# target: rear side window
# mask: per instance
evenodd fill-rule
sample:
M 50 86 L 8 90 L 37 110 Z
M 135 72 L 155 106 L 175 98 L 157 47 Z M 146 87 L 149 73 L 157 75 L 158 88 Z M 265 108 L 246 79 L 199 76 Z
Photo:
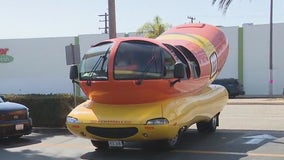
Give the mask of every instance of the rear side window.
M 190 70 L 186 59 L 184 55 L 177 49 L 171 45 L 169 44 L 164 44 L 170 51 L 171 49 L 171 53 L 172 51 L 180 61 L 184 64 L 185 64 L 186 68 L 185 68 L 186 70 L 186 74 L 184 75 L 186 75 L 185 79 L 189 79 L 190 77 Z
M 192 70 L 193 78 L 199 78 L 201 73 L 199 64 L 196 58 L 189 50 L 182 46 L 174 46 L 177 48 L 182 52 L 185 57 L 189 60 L 190 64 Z

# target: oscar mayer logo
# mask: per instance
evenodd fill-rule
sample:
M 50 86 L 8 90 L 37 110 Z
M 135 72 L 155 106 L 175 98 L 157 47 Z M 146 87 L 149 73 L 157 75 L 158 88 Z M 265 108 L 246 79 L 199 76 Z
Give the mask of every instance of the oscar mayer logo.
M 0 48 L 0 63 L 9 63 L 13 61 L 14 59 L 12 56 L 8 55 L 7 54 L 7 53 L 9 49 L 7 48 Z

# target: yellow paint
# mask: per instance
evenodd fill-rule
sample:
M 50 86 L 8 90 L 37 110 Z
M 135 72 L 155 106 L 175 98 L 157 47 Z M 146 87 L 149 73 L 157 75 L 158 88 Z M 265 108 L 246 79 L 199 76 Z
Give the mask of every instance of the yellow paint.
M 125 105 L 101 104 L 93 102 L 89 100 L 76 107 L 68 116 L 79 119 L 79 123 L 73 124 L 67 123 L 67 128 L 75 135 L 89 139 L 106 140 L 114 140 L 137 141 L 149 140 L 170 139 L 176 136 L 179 129 L 185 126 L 189 127 L 191 125 L 199 121 L 209 121 L 210 119 L 221 111 L 227 102 L 227 92 L 225 88 L 220 86 L 210 87 L 203 90 L 199 95 L 191 96 L 186 95 L 182 97 L 177 97 L 153 103 L 136 104 L 130 105 L 131 104 Z M 106 128 L 119 128 L 134 127 L 138 129 L 138 133 L 134 135 L 125 138 L 117 139 L 106 138 L 91 134 L 86 129 L 87 126 Z M 147 120 L 164 117 L 168 120 L 170 124 L 160 125 L 146 125 Z M 146 132 L 147 137 L 143 136 Z
M 184 40 L 189 41 L 195 44 L 204 50 L 204 51 L 208 57 L 209 58 L 213 52 L 216 52 L 216 50 L 213 44 L 207 39 L 206 38 L 199 35 L 191 34 L 166 34 L 158 37 L 157 39 L 166 40 Z

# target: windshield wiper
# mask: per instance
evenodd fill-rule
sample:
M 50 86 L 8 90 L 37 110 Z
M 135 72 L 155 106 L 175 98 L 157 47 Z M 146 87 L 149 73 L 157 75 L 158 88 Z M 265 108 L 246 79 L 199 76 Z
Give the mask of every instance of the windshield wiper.
M 102 60 L 103 56 L 100 56 L 98 60 L 94 65 L 90 71 L 88 72 L 89 76 L 86 82 L 87 85 L 90 86 L 91 86 L 91 81 L 94 76 L 95 75 L 96 75 L 95 71 L 99 65 Z
M 100 72 L 103 72 L 104 71 L 103 67 L 107 59 L 107 54 L 109 53 L 110 47 L 106 50 L 106 51 L 102 57 L 101 55 L 95 64 L 92 68 L 90 72 L 88 73 L 92 75 L 88 78 L 87 83 L 88 86 L 91 86 L 91 81 L 96 75 L 96 78 L 105 80 L 107 79 L 106 77 L 101 75 L 97 75 L 96 72 L 95 72 L 100 65 L 101 63 L 101 67 Z

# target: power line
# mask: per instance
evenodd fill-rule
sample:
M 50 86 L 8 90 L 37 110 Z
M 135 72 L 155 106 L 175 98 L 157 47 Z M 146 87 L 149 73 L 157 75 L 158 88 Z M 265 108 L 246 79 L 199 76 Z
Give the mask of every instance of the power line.
M 196 18 L 191 16 L 187 16 L 187 19 L 189 19 L 191 24 L 192 22 L 193 24 L 194 20 L 196 20 Z
M 104 22 L 105 27 L 104 25 L 104 27 L 99 27 L 99 29 L 104 29 L 104 33 L 107 34 L 108 32 L 109 27 L 108 26 L 108 15 L 106 12 L 105 14 L 99 15 L 97 16 L 101 17 L 105 17 L 104 18 L 103 20 L 99 20 L 99 22 Z

